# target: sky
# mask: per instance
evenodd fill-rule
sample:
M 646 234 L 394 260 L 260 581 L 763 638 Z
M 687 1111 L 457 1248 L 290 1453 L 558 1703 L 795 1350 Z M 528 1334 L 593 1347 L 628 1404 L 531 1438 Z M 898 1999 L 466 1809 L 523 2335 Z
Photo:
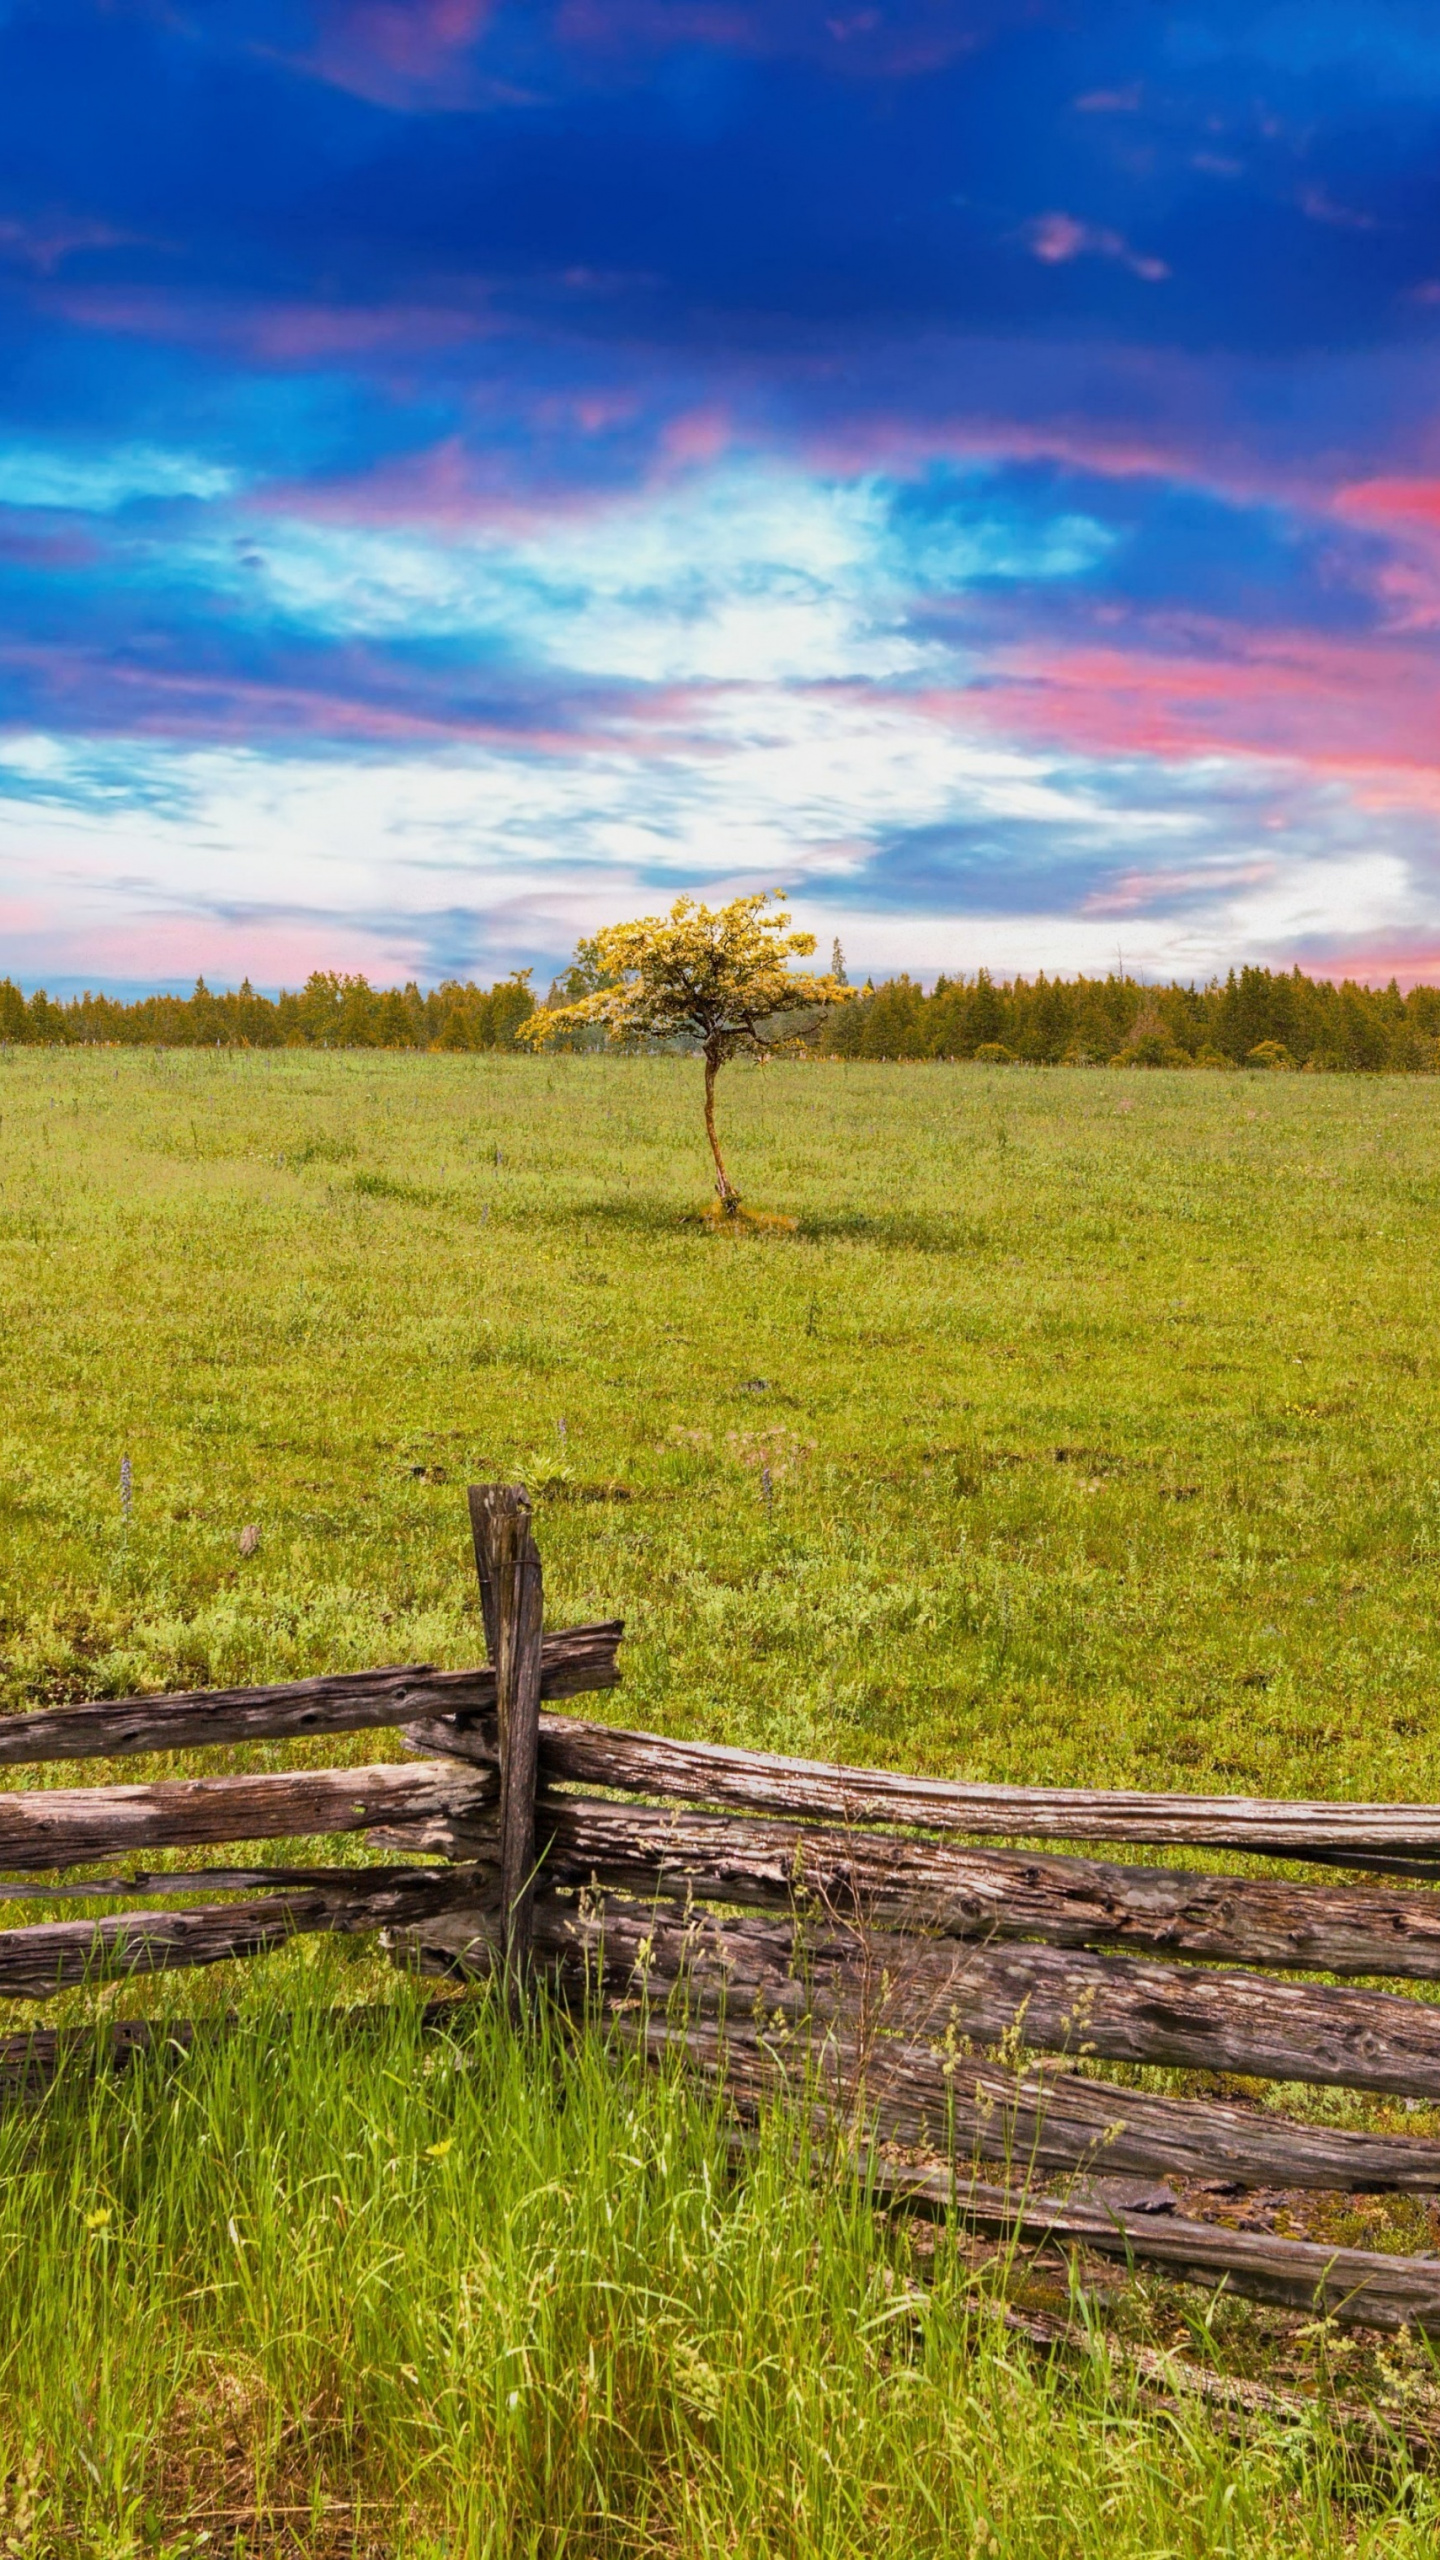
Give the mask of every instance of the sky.
M 392 981 L 554 970 L 599 923 L 772 885 L 856 974 L 1086 970 L 1200 979 L 1239 963 L 1440 980 L 1440 13 L 1433 0 L 888 0 L 0 0 L 0 967 L 28 985 L 296 984 L 316 966 Z

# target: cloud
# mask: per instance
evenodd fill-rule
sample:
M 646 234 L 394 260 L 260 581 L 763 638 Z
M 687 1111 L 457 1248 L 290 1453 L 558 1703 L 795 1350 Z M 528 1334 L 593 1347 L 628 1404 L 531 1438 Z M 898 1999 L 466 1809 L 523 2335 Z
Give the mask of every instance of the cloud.
M 237 292 L 191 292 L 180 288 L 118 285 L 64 286 L 53 295 L 53 307 L 66 320 L 82 328 L 238 357 L 258 365 L 303 371 L 347 362 L 372 367 L 407 366 L 450 349 L 464 348 L 497 334 L 500 325 L 477 290 L 467 304 L 429 305 L 408 300 L 336 303 L 325 299 L 268 299 Z
M 784 878 L 807 924 L 842 937 L 859 966 L 1108 966 L 1119 926 L 1131 966 L 1204 973 L 1243 948 L 1275 956 L 1363 935 L 1440 934 L 1440 868 L 1432 825 L 1409 806 L 1367 807 L 1336 777 L 1235 752 L 1182 758 L 996 736 L 983 692 L 919 698 L 865 687 L 758 685 L 700 688 L 639 703 L 630 735 L 618 702 L 607 728 L 565 736 L 452 737 L 421 758 L 373 738 L 360 753 L 267 755 L 245 745 L 93 744 L 35 732 L 0 756 L 0 913 L 43 876 L 53 897 L 11 948 L 26 971 L 125 966 L 145 945 L 238 978 L 344 963 L 402 976 L 468 936 L 468 964 L 486 972 L 528 961 L 547 971 L 596 923 L 694 885 L 716 894 Z
M 323 0 L 312 46 L 285 57 L 297 67 L 371 104 L 403 112 L 467 111 L 491 94 L 478 74 L 472 57 L 495 12 L 495 0 Z
M 0 258 L 10 260 L 45 278 L 53 275 L 71 258 L 81 253 L 114 250 L 148 244 L 143 234 L 124 230 L 107 221 L 61 214 L 28 218 L 0 216 Z
M 1033 257 L 1045 265 L 1064 265 L 1082 257 L 1093 256 L 1116 260 L 1146 282 L 1166 281 L 1172 271 L 1163 259 L 1135 252 L 1120 232 L 1078 220 L 1066 212 L 1053 212 L 1035 218 L 1026 233 Z
M 1031 644 L 1002 653 L 984 688 L 990 717 L 1009 732 L 1098 754 L 1138 753 L 1163 759 L 1232 756 L 1272 758 L 1291 762 L 1313 775 L 1345 775 L 1369 796 L 1381 791 L 1389 805 L 1440 806 L 1434 707 L 1439 669 L 1433 649 L 1375 638 L 1352 642 L 1301 631 L 1202 629 L 1153 636 L 1149 649 Z
M 1311 185 L 1302 189 L 1299 200 L 1302 210 L 1309 219 L 1337 229 L 1363 233 L 1374 232 L 1380 227 L 1378 217 L 1364 210 L 1338 202 L 1320 185 Z
M 1364 522 L 1426 532 L 1440 532 L 1440 478 L 1382 478 L 1343 487 L 1336 495 L 1336 511 Z
M 0 443 L 0 506 L 107 513 L 138 499 L 213 499 L 230 493 L 238 484 L 235 470 L 199 456 L 148 445 L 131 445 L 88 451 L 52 446 Z
M 806 62 L 842 77 L 914 80 L 961 62 L 1007 24 L 1005 0 L 944 0 L 886 0 L 885 6 L 818 0 L 562 0 L 555 24 L 560 43 L 575 50 L 632 61 L 637 54 L 710 51 L 755 59 Z
M 1433 326 L 1434 39 L 1423 14 L 1328 0 L 1325 9 L 1041 12 L 984 0 L 229 0 L 202 12 L 60 0 L 0 23 L 0 126 L 14 183 L 0 222 L 8 368 L 0 443 L 0 677 L 14 751 L 0 767 L 0 840 L 29 954 L 179 952 L 372 952 L 405 961 L 555 956 L 578 923 L 679 886 L 792 877 L 867 961 L 1074 965 L 1114 936 L 1163 965 L 1340 946 L 1351 913 L 1377 948 L 1437 946 L 1440 349 Z

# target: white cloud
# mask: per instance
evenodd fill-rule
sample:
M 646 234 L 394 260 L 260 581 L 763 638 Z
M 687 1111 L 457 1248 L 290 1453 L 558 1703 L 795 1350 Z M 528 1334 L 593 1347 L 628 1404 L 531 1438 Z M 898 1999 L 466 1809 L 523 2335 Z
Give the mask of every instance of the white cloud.
M 130 444 L 105 450 L 65 452 L 50 448 L 16 444 L 0 446 L 0 504 L 23 508 L 39 508 L 101 513 L 112 511 L 134 499 L 190 497 L 209 501 L 231 493 L 237 484 L 235 473 L 194 456 L 149 445 Z
M 347 965 L 386 977 L 460 966 L 487 975 L 527 958 L 548 967 L 600 921 L 665 905 L 680 889 L 782 884 L 822 938 L 837 932 L 860 968 L 1108 968 L 1117 956 L 1148 973 L 1208 974 L 1238 948 L 1273 956 L 1325 942 L 1440 929 L 1440 885 L 1411 840 L 1408 818 L 1366 816 L 1342 792 L 1231 759 L 1181 771 L 1000 747 L 964 719 L 898 696 L 756 687 L 688 705 L 674 732 L 544 754 L 476 748 L 427 759 L 271 758 L 246 750 L 123 749 L 128 790 L 94 747 L 50 738 L 13 742 L 5 764 L 11 797 L 0 801 L 0 921 L 12 970 L 162 977 L 192 972 L 293 982 L 312 966 Z M 1291 823 L 1272 826 L 1282 797 Z
M 591 507 L 519 535 L 492 528 L 434 534 L 329 524 L 292 515 L 268 520 L 243 550 L 208 539 L 186 553 L 193 571 L 209 582 L 332 636 L 465 638 L 540 671 L 653 683 L 897 679 L 950 660 L 904 627 L 915 589 L 958 589 L 983 577 L 1071 577 L 1094 563 L 1111 536 L 1074 512 L 1031 527 L 989 516 L 979 481 L 970 507 L 896 525 L 891 492 L 874 479 L 832 483 L 792 469 L 720 468 L 670 488 Z

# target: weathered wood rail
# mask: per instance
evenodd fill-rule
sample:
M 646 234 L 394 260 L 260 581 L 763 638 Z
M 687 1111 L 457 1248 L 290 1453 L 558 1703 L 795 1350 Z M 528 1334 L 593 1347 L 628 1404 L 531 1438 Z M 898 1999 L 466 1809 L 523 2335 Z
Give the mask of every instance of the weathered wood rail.
M 411 1665 L 252 1689 L 90 1702 L 0 1720 L 0 1762 L 14 1768 L 398 1728 L 411 1756 L 400 1762 L 0 1791 L 0 1897 L 112 1897 L 170 1905 L 0 1929 L 0 1997 L 35 2001 L 103 1977 L 166 1971 L 257 1955 L 305 1932 L 382 1932 L 397 1959 L 427 1971 L 499 1977 L 518 2013 L 528 1980 L 602 2014 L 646 2053 L 680 2051 L 751 2109 L 779 2088 L 868 2144 L 875 2136 L 944 2163 L 929 2170 L 870 2160 L 877 2187 L 1026 2241 L 1085 2246 L 1373 2325 L 1440 2329 L 1440 2261 L 1348 2251 L 1184 2217 L 1174 2187 L 1406 2194 L 1440 2201 L 1440 2138 L 1310 2124 L 1222 2094 L 1156 2094 L 1096 2076 L 1114 2063 L 1353 2089 L 1440 2106 L 1440 2003 L 1391 1985 L 1440 1983 L 1440 1805 L 1323 1804 L 967 1783 L 823 1764 L 618 1729 L 544 1706 L 616 1685 L 620 1622 L 542 1632 L 542 1569 L 522 1488 L 472 1488 L 470 1518 L 489 1662 L 465 1671 Z M 358 1835 L 393 1863 L 144 1868 L 139 1853 Z M 1105 1861 L 1077 1849 L 1095 1841 L 1370 1871 L 1370 1882 Z M 1112 2182 L 1171 2180 L 1140 2213 Z M 1037 2178 L 1080 2178 L 1071 2195 L 1038 2194 Z

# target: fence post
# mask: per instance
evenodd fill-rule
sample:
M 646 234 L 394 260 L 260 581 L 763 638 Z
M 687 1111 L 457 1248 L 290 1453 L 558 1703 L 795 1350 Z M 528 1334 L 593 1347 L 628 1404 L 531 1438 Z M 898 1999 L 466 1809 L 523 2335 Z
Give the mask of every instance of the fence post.
M 543 1598 L 541 1558 L 531 1531 L 531 1504 L 524 1486 L 497 1484 L 469 1487 L 468 1504 L 489 1656 L 496 1670 L 500 1805 L 501 1885 L 506 1983 L 513 1998 L 528 1969 L 533 1910 Z

